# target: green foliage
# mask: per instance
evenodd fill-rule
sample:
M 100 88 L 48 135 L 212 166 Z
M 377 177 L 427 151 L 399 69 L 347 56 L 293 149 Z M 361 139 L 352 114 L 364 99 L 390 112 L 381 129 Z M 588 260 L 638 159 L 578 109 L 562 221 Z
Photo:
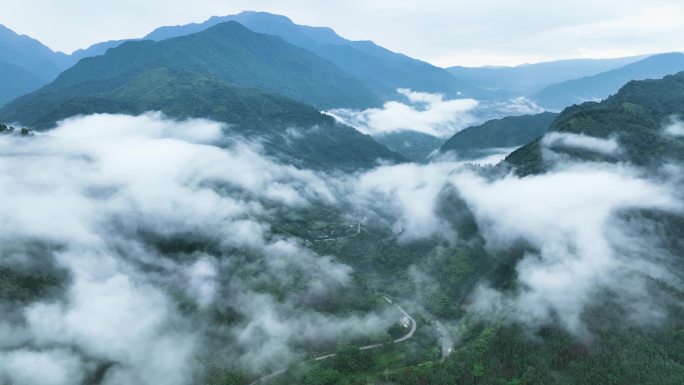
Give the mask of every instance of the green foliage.
M 394 323 L 388 330 L 388 334 L 392 340 L 397 339 L 405 335 L 406 333 L 406 328 L 405 328 L 401 325 L 398 323 Z
M 326 367 L 319 365 L 313 365 L 302 378 L 303 385 L 335 385 L 340 383 L 343 377 L 341 373 L 334 369 Z
M 247 381 L 247 377 L 242 373 L 238 371 L 230 371 L 225 369 L 217 368 L 213 367 L 213 368 L 208 369 L 204 376 L 202 383 L 204 385 L 244 385 Z
M 476 362 L 473 366 L 471 372 L 471 376 L 477 379 L 484 377 L 485 373 L 485 369 L 484 365 L 478 362 Z
M 619 309 L 608 300 L 591 308 L 584 317 L 592 334 L 591 340 L 581 339 L 566 332 L 556 326 L 550 326 L 534 331 L 523 325 L 501 325 L 464 320 L 466 327 L 458 347 L 446 360 L 427 370 L 420 365 L 398 371 L 392 378 L 397 384 L 492 384 L 560 384 L 564 385 L 597 384 L 678 384 L 684 382 L 684 339 L 679 332 L 684 324 L 681 312 L 684 307 L 679 303 L 663 325 L 634 328 L 621 327 Z
M 16 128 L 11 126 L 10 126 L 0 123 L 0 135 L 5 134 L 12 134 L 16 132 Z M 22 128 L 17 132 L 22 136 L 30 136 L 34 133 L 28 128 Z
M 333 358 L 334 362 L 333 366 L 341 373 L 353 373 L 366 371 L 374 365 L 374 356 L 372 352 L 368 350 L 361 350 L 353 346 L 343 346 L 337 350 L 337 355 Z
M 52 293 L 61 289 L 65 277 L 55 274 L 51 274 L 46 272 L 34 271 L 29 272 L 11 269 L 6 267 L 0 267 L 0 299 L 13 302 L 26 303 L 42 298 Z

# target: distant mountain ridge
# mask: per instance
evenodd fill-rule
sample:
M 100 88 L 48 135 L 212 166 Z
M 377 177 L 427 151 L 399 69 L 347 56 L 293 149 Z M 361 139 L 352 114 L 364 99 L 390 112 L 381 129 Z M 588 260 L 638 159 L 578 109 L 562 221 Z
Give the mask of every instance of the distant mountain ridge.
M 0 106 L 12 100 L 16 97 L 36 90 L 45 84 L 45 80 L 39 77 L 35 74 L 20 66 L 4 62 L 0 62 Z
M 534 94 L 532 98 L 544 107 L 557 110 L 573 104 L 578 104 L 586 101 L 601 100 L 617 92 L 623 85 L 632 80 L 659 79 L 665 76 L 684 71 L 684 53 L 666 53 L 652 56 L 609 71 L 604 72 L 588 77 L 570 80 L 549 86 Z
M 365 81 L 382 96 L 394 96 L 396 88 L 410 88 L 417 91 L 444 93 L 450 96 L 464 96 L 479 97 L 488 95 L 488 93 L 468 83 L 455 78 L 444 70 L 422 61 L 383 48 L 370 41 L 351 41 L 338 36 L 332 28 L 297 25 L 287 17 L 263 12 L 246 11 L 239 14 L 220 17 L 213 17 L 203 23 L 172 27 L 162 27 L 147 35 L 145 39 L 159 40 L 199 31 L 225 21 L 236 21 L 256 32 L 277 35 L 294 45 L 304 48 L 334 63 L 347 72 Z
M 482 88 L 495 89 L 517 96 L 523 95 L 527 96 L 535 93 L 550 85 L 569 80 L 593 75 L 630 64 L 648 57 L 649 55 L 638 56 L 610 59 L 576 59 L 526 64 L 513 67 L 461 67 L 457 66 L 446 68 L 451 74 Z
M 159 41 L 200 32 L 224 22 L 235 21 L 255 32 L 279 36 L 291 44 L 310 51 L 319 56 L 330 61 L 348 73 L 364 81 L 365 85 L 381 98 L 388 99 L 397 97 L 396 88 L 410 88 L 417 91 L 443 93 L 450 97 L 468 96 L 473 97 L 490 97 L 491 93 L 456 78 L 443 69 L 430 64 L 386 49 L 370 41 L 350 41 L 338 35 L 331 28 L 305 26 L 296 24 L 287 17 L 263 12 L 246 11 L 236 15 L 215 16 L 204 22 L 177 26 L 167 26 L 158 28 L 141 39 Z M 112 48 L 131 40 L 121 40 L 101 43 L 73 53 L 80 58 L 103 54 L 108 48 Z
M 69 60 L 67 55 L 53 51 L 38 41 L 27 36 L 19 34 L 0 24 L 0 106 L 9 101 L 21 95 L 34 90 L 51 81 L 63 70 L 69 66 Z
M 0 61 L 1 61 L 21 67 L 27 70 L 46 81 L 51 81 L 64 69 L 68 66 L 68 56 L 62 53 L 54 52 L 49 48 L 37 40 L 24 35 L 20 35 L 0 24 Z
M 235 22 L 225 22 L 198 33 L 156 42 L 148 40 L 127 42 L 116 48 L 108 50 L 106 55 L 83 59 L 74 67 L 64 72 L 48 89 L 66 88 L 79 83 L 108 79 L 112 82 L 119 82 L 126 79 L 130 73 L 162 67 L 181 70 L 214 77 L 228 83 L 248 87 L 255 87 L 265 91 L 279 94 L 323 109 L 341 106 L 353 108 L 364 108 L 381 105 L 381 101 L 359 81 L 347 74 L 331 63 L 307 51 L 289 44 L 279 37 L 256 33 Z

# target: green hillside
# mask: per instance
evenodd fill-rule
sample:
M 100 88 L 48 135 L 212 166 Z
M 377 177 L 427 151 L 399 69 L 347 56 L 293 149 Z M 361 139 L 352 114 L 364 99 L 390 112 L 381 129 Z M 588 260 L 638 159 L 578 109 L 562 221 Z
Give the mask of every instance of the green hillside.
M 478 150 L 493 148 L 507 148 L 520 146 L 526 144 L 545 133 L 558 114 L 547 112 L 536 115 L 529 115 L 490 120 L 482 125 L 469 127 L 457 133 L 444 143 L 440 149 L 441 152 L 455 151 L 461 156 L 477 155 Z
M 208 77 L 162 68 L 140 74 L 119 87 L 106 91 L 108 83 L 89 82 L 88 88 L 98 88 L 102 92 L 90 94 L 82 92 L 83 86 L 77 85 L 64 90 L 58 99 L 53 92 L 42 90 L 10 105 L 2 111 L 1 119 L 5 121 L 19 121 L 24 124 L 39 129 L 49 128 L 58 121 L 76 115 L 99 113 L 115 113 L 138 114 L 151 110 L 160 111 L 173 118 L 201 117 L 229 123 L 242 135 L 257 136 L 265 141 L 267 151 L 295 164 L 313 168 L 336 168 L 347 170 L 370 167 L 379 159 L 394 161 L 404 161 L 402 157 L 352 128 L 336 123 L 332 117 L 322 114 L 314 108 L 278 95 L 264 93 L 256 89 L 232 86 Z M 287 128 L 301 128 L 303 135 L 290 138 Z
M 405 131 L 391 132 L 374 135 L 375 140 L 392 150 L 402 155 L 413 162 L 426 162 L 431 154 L 443 143 L 443 139 L 432 135 L 416 131 L 404 130 Z
M 449 74 L 446 70 L 402 54 L 393 52 L 370 41 L 350 41 L 336 34 L 332 29 L 323 27 L 314 27 L 296 24 L 287 17 L 263 12 L 246 11 L 239 14 L 220 17 L 213 17 L 203 23 L 159 28 L 148 35 L 144 39 L 161 40 L 201 31 L 222 22 L 235 21 L 256 32 L 279 36 L 291 44 L 308 50 L 334 63 L 348 73 L 363 81 L 370 89 L 387 98 L 396 98 L 396 88 L 410 88 L 418 91 L 438 93 L 443 93 L 451 97 L 461 97 L 465 96 L 479 98 L 492 96 L 490 92 L 483 90 Z
M 108 51 L 105 55 L 85 59 L 63 73 L 52 83 L 38 93 L 17 101 L 17 105 L 34 102 L 38 99 L 53 99 L 62 100 L 66 97 L 89 96 L 114 90 L 144 72 L 160 68 L 183 71 L 215 78 L 230 84 L 258 88 L 264 91 L 279 94 L 321 108 L 344 107 L 361 108 L 380 104 L 379 100 L 358 81 L 331 63 L 307 51 L 289 44 L 278 37 L 255 33 L 234 22 L 227 22 L 213 27 L 199 33 L 158 42 L 148 41 L 129 42 Z M 38 110 L 45 110 L 46 105 L 40 105 Z

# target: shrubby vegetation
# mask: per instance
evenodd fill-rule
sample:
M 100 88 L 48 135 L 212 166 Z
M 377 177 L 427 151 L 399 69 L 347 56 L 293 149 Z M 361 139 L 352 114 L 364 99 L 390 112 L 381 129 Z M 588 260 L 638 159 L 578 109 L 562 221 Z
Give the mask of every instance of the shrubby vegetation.
M 17 129 L 15 127 L 7 125 L 0 123 L 0 135 L 3 134 L 13 134 L 15 133 L 19 134 L 23 136 L 27 136 L 31 135 L 31 131 L 29 128 L 25 128 Z

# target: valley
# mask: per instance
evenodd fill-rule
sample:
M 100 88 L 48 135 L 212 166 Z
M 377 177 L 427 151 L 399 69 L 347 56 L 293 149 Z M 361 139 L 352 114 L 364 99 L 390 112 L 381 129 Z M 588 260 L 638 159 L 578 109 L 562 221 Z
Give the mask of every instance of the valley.
M 599 5 L 565 5 L 566 15 L 521 3 L 534 18 L 492 21 L 478 7 L 442 3 L 418 10 L 416 4 L 363 6 L 366 12 L 355 12 L 351 4 L 292 6 L 292 17 L 265 11 L 240 11 L 199 0 L 203 21 L 190 12 L 144 12 L 127 4 L 80 4 L 86 10 L 106 6 L 113 21 L 128 15 L 112 35 L 104 18 L 90 45 L 66 54 L 0 24 L 0 313 L 0 385 L 453 385 L 681 385 L 684 381 L 684 55 L 661 42 L 681 29 L 678 23 L 637 23 L 640 39 L 618 26 L 631 18 Z M 27 23 L 14 5 L 5 9 L 17 22 L 58 42 L 69 29 Z M 316 19 L 336 20 L 335 28 L 303 24 Z M 55 21 L 73 17 L 54 4 Z M 594 28 L 602 32 L 580 41 L 575 37 Z M 494 57 L 497 65 L 465 66 Z M 490 16 L 512 9 L 501 1 Z M 655 40 L 648 32 L 671 31 Z M 647 55 L 639 45 L 650 36 Z M 601 43 L 613 48 L 586 48 Z

